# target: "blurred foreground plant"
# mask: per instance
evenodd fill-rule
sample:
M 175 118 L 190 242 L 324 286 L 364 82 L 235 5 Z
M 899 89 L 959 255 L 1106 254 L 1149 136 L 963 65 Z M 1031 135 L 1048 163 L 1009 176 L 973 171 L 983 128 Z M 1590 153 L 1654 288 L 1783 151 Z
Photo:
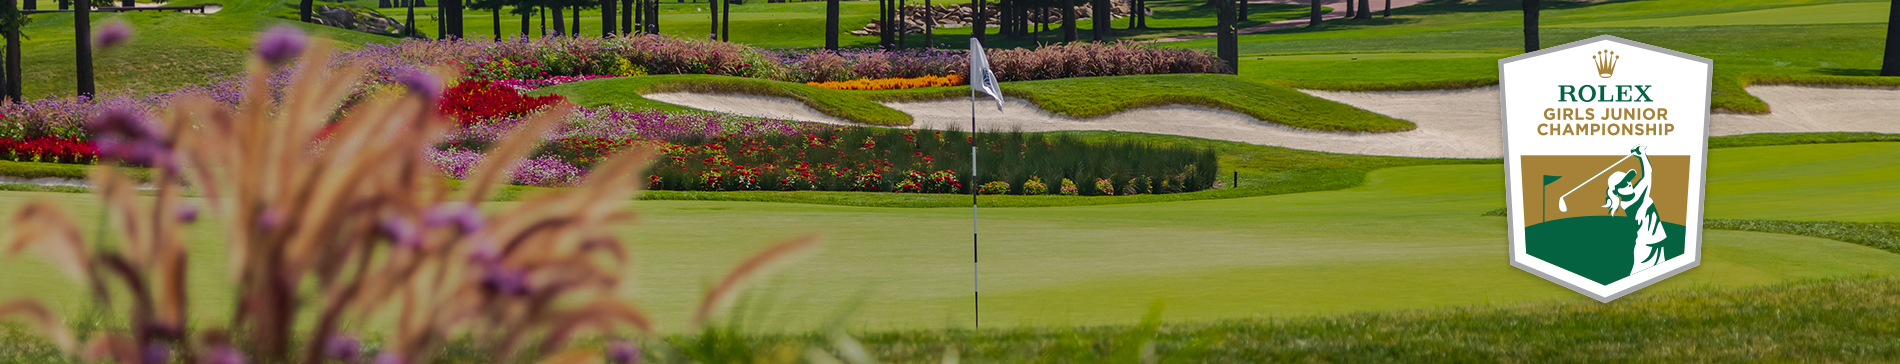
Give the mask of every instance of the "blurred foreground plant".
M 370 101 L 326 127 L 363 72 L 357 67 L 329 68 L 328 50 L 305 46 L 305 36 L 291 28 L 278 28 L 261 38 L 248 83 L 261 86 L 271 72 L 301 55 L 302 70 L 279 102 L 263 87 L 250 87 L 236 110 L 203 96 L 182 96 L 151 123 L 135 110 L 110 110 L 94 116 L 89 126 L 107 163 L 152 165 L 155 199 L 139 198 L 135 184 L 111 167 L 96 166 L 91 179 L 104 199 L 117 244 L 88 246 L 77 224 L 55 202 L 32 202 L 12 216 L 5 241 L 9 255 L 33 247 L 90 288 L 97 300 L 131 299 L 123 332 L 99 332 L 80 344 L 46 306 L 30 299 L 0 303 L 0 316 L 25 316 L 61 348 L 86 360 L 139 364 L 181 361 L 216 363 L 357 361 L 362 345 L 338 328 L 392 308 L 397 312 L 374 363 L 427 363 L 455 334 L 475 338 L 495 360 L 506 360 L 533 338 L 542 355 L 558 353 L 569 339 L 587 329 L 610 335 L 624 328 L 652 331 L 644 312 L 618 299 L 628 258 L 621 241 L 604 228 L 634 219 L 623 207 L 642 185 L 638 174 L 654 153 L 640 149 L 605 158 L 577 188 L 553 191 L 490 217 L 475 206 L 507 179 L 509 162 L 522 159 L 573 107 L 562 103 L 524 121 L 522 129 L 496 144 L 455 194 L 424 156 L 433 140 L 454 124 L 436 111 L 442 77 L 411 68 L 395 78 L 408 90 L 405 96 Z M 224 216 L 236 308 L 228 325 L 208 328 L 187 318 L 185 225 L 197 220 L 198 210 L 180 197 L 186 187 L 206 196 L 212 211 Z M 705 323 L 752 275 L 816 245 L 809 236 L 777 245 L 742 265 L 709 294 L 694 323 Z M 548 357 L 560 362 L 599 357 L 599 350 L 579 349 Z M 311 146 L 325 129 L 333 133 L 319 154 Z

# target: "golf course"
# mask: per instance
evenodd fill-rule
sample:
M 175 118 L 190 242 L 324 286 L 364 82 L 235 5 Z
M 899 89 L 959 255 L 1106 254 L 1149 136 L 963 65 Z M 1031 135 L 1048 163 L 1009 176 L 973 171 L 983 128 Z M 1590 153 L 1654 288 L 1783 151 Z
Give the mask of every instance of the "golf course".
M 639 309 L 651 332 L 601 330 L 574 341 L 593 354 L 625 341 L 642 349 L 633 355 L 655 362 L 1888 361 L 1900 356 L 1891 325 L 1900 321 L 1900 77 L 1880 76 L 1891 2 L 1866 0 L 1543 0 L 1538 26 L 1542 48 L 1607 34 L 1715 60 L 1699 266 L 1607 304 L 1510 265 L 1506 179 L 1499 125 L 1499 60 L 1525 53 L 1523 0 L 1434 0 L 1405 3 L 1368 19 L 1332 18 L 1306 27 L 1310 9 L 1340 12 L 1344 3 L 1254 1 L 1237 27 L 1238 59 L 1231 72 L 1202 72 L 1217 50 L 1214 1 L 1151 1 L 1147 29 L 1127 29 L 1128 18 L 1099 45 L 1087 45 L 1093 22 L 1079 20 L 1078 42 L 1063 44 L 1061 22 L 1025 34 L 988 34 L 991 59 L 1002 81 L 993 102 L 961 79 L 951 86 L 840 90 L 822 83 L 965 75 L 970 26 L 932 29 L 937 46 L 922 45 L 922 34 L 910 34 L 901 49 L 874 49 L 880 37 L 841 34 L 842 56 L 826 58 L 826 2 L 739 2 L 728 9 L 730 42 L 704 39 L 711 24 L 705 2 L 658 2 L 660 34 L 603 37 L 598 6 L 578 11 L 580 36 L 535 35 L 492 42 L 491 20 L 513 38 L 522 16 L 471 9 L 461 15 L 467 41 L 404 38 L 297 22 L 297 2 L 175 0 L 168 6 L 218 3 L 216 14 L 96 12 L 92 24 L 129 23 L 131 40 L 96 51 L 97 97 L 77 97 L 72 13 L 27 14 L 21 82 L 28 102 L 7 102 L 1 110 L 0 210 L 17 224 L 39 221 L 21 217 L 48 202 L 69 216 L 83 247 L 104 255 L 142 252 L 116 232 L 125 212 L 112 212 L 95 169 L 118 169 L 141 204 L 167 201 L 166 183 L 181 185 L 178 205 L 207 207 L 181 224 L 177 241 L 189 264 L 179 275 L 193 329 L 222 327 L 253 302 L 257 250 L 234 249 L 233 234 L 284 227 L 268 208 L 254 216 L 228 216 L 215 199 L 223 186 L 168 172 L 164 159 L 120 164 L 105 146 L 88 158 L 25 150 L 27 139 L 100 140 L 89 120 L 130 104 L 158 123 L 171 98 L 201 93 L 216 107 L 298 101 L 299 82 L 335 81 L 342 108 L 304 114 L 325 115 L 310 161 L 358 144 L 324 144 L 325 138 L 404 139 L 431 182 L 416 186 L 370 178 L 337 192 L 406 186 L 418 202 L 482 186 L 484 155 L 513 155 L 494 195 L 467 198 L 484 217 L 539 216 L 527 213 L 599 188 L 589 171 L 614 169 L 613 153 L 645 149 L 659 156 L 634 179 L 651 190 L 630 193 L 623 208 L 570 210 L 603 214 L 572 236 L 617 243 L 625 264 L 600 263 L 617 288 L 603 294 Z M 30 242 L 0 241 L 0 301 L 32 297 L 91 338 L 135 326 L 119 321 L 136 300 L 100 302 L 97 295 L 146 294 L 114 284 L 98 290 Z M 334 299 L 333 276 L 293 277 L 287 293 L 305 304 L 294 329 L 358 333 L 365 347 L 408 351 L 409 309 L 392 304 L 320 329 L 317 309 Z M 365 72 L 361 81 L 299 80 L 313 66 L 272 59 L 252 40 L 278 24 L 333 50 L 336 68 Z M 433 362 L 535 362 L 539 352 L 490 353 L 486 336 L 443 332 L 426 349 Z M 77 362 L 21 320 L 0 322 L 0 362 Z M 433 90 L 415 128 L 440 135 L 373 138 L 347 125 Z M 370 236 L 360 265 L 416 259 L 401 254 L 402 234 L 376 220 L 334 225 L 338 236 Z M 844 32 L 878 20 L 880 4 L 841 1 L 839 21 Z M 1613 222 L 1603 215 L 1549 221 L 1534 233 L 1556 236 Z M 815 249 L 784 265 L 775 258 L 781 242 L 815 236 Z M 437 38 L 439 7 L 415 7 L 421 35 Z M 1531 253 L 1565 260 L 1585 238 Z M 440 242 L 505 230 L 513 225 L 489 222 Z M 1163 71 L 1119 71 L 1143 62 L 1168 62 Z M 1627 266 L 1589 276 L 1605 283 L 1624 277 Z M 276 122 L 295 113 L 232 114 Z M 444 205 L 364 210 L 437 212 Z M 536 115 L 562 115 L 536 134 Z M 492 275 L 470 280 L 498 293 Z M 377 10 L 401 21 L 408 8 Z M 1598 213 L 1597 201 L 1567 202 Z M 355 0 L 347 5 L 376 9 L 377 1 Z M 9 238 L 36 230 L 6 226 Z

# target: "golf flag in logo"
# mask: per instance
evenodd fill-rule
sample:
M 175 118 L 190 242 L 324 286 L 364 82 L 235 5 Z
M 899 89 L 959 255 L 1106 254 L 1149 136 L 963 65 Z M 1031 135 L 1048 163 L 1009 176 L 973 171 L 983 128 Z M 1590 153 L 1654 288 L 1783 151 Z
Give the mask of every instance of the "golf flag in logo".
M 995 100 L 998 110 L 1002 110 L 1003 98 L 996 77 L 990 70 L 985 52 L 980 42 L 976 38 L 971 38 L 969 60 L 970 64 L 969 83 L 975 92 L 982 92 Z
M 1606 303 L 1699 265 L 1712 66 L 1712 60 L 1606 35 L 1501 60 L 1500 69 L 1511 265 Z

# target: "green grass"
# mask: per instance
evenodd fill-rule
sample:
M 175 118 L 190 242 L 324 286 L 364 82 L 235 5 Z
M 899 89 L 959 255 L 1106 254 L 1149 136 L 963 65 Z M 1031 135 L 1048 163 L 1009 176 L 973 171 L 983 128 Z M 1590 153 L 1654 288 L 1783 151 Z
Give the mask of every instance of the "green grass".
M 1503 205 L 1502 168 L 1494 164 L 1387 168 L 1370 172 L 1362 186 L 1333 191 L 1180 202 L 1036 208 L 985 208 L 981 212 L 984 327 L 1126 324 L 1155 299 L 1167 299 L 1169 321 L 1256 317 L 1290 317 L 1480 304 L 1582 299 L 1575 293 L 1504 264 L 1497 254 L 1504 241 L 1504 221 L 1472 213 Z M 626 294 L 657 314 L 663 327 L 677 331 L 707 282 L 767 241 L 809 232 L 821 234 L 828 247 L 824 253 L 785 272 L 758 293 L 761 302 L 772 302 L 771 319 L 753 323 L 763 331 L 806 330 L 822 324 L 842 307 L 858 307 L 846 326 L 858 330 L 966 327 L 970 321 L 970 211 L 958 208 L 924 209 L 711 201 L 640 201 L 641 225 L 612 227 L 635 252 L 637 287 Z M 1861 146 L 1885 150 L 1856 158 L 1892 161 L 1900 143 L 1859 143 L 1723 149 L 1714 152 L 1708 205 L 1711 218 L 1754 218 L 1734 211 L 1771 210 L 1794 214 L 1812 213 L 1781 208 L 1774 197 L 1801 191 L 1826 210 L 1871 212 L 1861 217 L 1815 216 L 1835 221 L 1889 221 L 1891 195 L 1860 195 L 1823 175 L 1857 175 L 1868 166 L 1831 160 L 1762 158 L 1758 155 L 1820 155 L 1843 152 L 1826 147 Z M 1708 231 L 1702 266 L 1645 290 L 1650 293 L 1752 286 L 1801 279 L 1900 273 L 1900 256 L 1870 247 L 1813 237 L 1734 231 Z M 190 228 L 195 316 L 227 318 L 228 296 L 219 295 L 225 262 L 217 218 Z M 71 307 L 82 301 L 82 293 L 37 259 L 0 264 L 0 298 L 31 292 Z M 28 199 L 54 199 L 87 223 L 100 218 L 95 197 L 64 193 L 0 192 L 0 211 L 11 211 Z M 488 211 L 508 211 L 516 202 L 484 203 Z M 1900 192 L 1891 176 L 1871 183 Z M 1791 173 L 1817 176 L 1788 182 Z
M 1653 1 L 1545 2 L 1541 45 L 1549 47 L 1604 34 L 1613 35 L 1714 59 L 1717 64 L 1713 104 L 1715 109 L 1745 113 L 1767 113 L 1768 105 L 1744 91 L 1749 84 L 1792 84 L 1896 87 L 1900 81 L 1875 77 L 1884 43 L 1885 24 L 1759 25 L 1748 18 L 1725 15 L 1730 23 L 1666 27 L 1566 27 L 1605 21 L 1635 21 L 1783 9 L 1800 12 L 1799 6 L 1872 7 L 1859 0 L 1657 0 Z M 1496 0 L 1470 1 L 1441 0 L 1395 10 L 1393 18 L 1362 22 L 1334 20 L 1317 29 L 1296 29 L 1241 36 L 1241 54 L 1281 54 L 1429 52 L 1490 53 L 1514 54 L 1522 50 L 1520 2 Z M 1243 61 L 1241 77 L 1287 82 L 1298 87 L 1359 91 L 1455 88 L 1495 84 L 1496 70 L 1494 59 L 1462 58 L 1340 61 L 1309 61 L 1314 63 Z M 1212 50 L 1212 39 L 1165 44 L 1169 46 Z
M 1790 7 L 1726 13 L 1632 20 L 1563 24 L 1556 27 L 1597 28 L 1636 27 L 1667 27 L 1733 25 L 1787 25 L 1865 23 L 1886 23 L 1890 3 L 1868 2 Z
M 271 26 L 291 22 L 266 16 L 279 10 L 279 2 L 260 0 L 217 1 L 197 0 L 179 0 L 169 5 L 191 5 L 203 3 L 221 3 L 224 7 L 221 12 L 212 14 L 190 14 L 166 12 L 94 13 L 90 22 L 96 27 L 107 21 L 120 20 L 128 22 L 136 32 L 131 42 L 119 48 L 95 53 L 96 89 L 101 92 L 124 90 L 147 92 L 171 91 L 185 85 L 210 81 L 206 74 L 242 72 L 255 34 Z M 23 94 L 29 98 L 75 94 L 77 85 L 74 46 L 73 13 L 31 15 L 32 22 L 22 30 Z M 296 25 L 315 36 L 335 40 L 337 46 L 350 47 L 391 38 L 313 25 Z M 53 9 L 50 4 L 42 4 L 44 9 Z
M 1900 201 L 1900 166 L 1892 162 L 1900 159 L 1900 142 L 1801 145 L 1793 146 L 1729 148 L 1711 151 L 1707 174 L 1706 217 L 1715 219 L 1822 221 L 1900 222 L 1900 210 L 1893 207 L 1893 201 Z
M 844 120 L 868 125 L 887 126 L 909 126 L 913 120 L 910 115 L 843 91 L 785 82 L 750 78 L 706 75 L 656 75 L 592 80 L 559 85 L 535 91 L 535 95 L 558 94 L 568 98 L 577 105 L 590 106 L 610 105 L 628 108 L 653 108 L 672 111 L 687 109 L 646 99 L 641 94 L 673 92 L 724 93 L 786 98 L 798 101 L 822 113 Z

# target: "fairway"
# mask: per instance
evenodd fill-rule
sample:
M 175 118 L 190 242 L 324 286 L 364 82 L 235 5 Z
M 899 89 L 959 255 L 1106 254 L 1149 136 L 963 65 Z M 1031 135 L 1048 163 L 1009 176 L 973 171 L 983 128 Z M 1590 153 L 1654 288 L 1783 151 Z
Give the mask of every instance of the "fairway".
M 1585 298 L 1505 264 L 1504 219 L 1478 215 L 1503 204 L 1499 165 L 1388 168 L 1372 173 L 1366 186 L 1339 191 L 1172 203 L 1050 208 L 992 208 L 982 210 L 983 326 L 1133 323 L 1151 300 L 1166 299 L 1171 320 L 1305 315 L 1542 300 L 1579 300 Z M 779 203 L 652 201 L 635 203 L 644 223 L 614 229 L 633 246 L 635 288 L 628 296 L 655 312 L 664 327 L 679 330 L 704 286 L 767 241 L 819 232 L 828 246 L 819 256 L 793 267 L 755 292 L 749 311 L 770 318 L 749 323 L 762 330 L 810 329 L 848 311 L 850 327 L 861 329 L 968 327 L 971 321 L 969 209 L 872 208 Z M 1900 159 L 1900 142 L 1720 149 L 1711 152 L 1710 217 L 1757 216 L 1816 216 L 1778 207 L 1776 196 L 1798 195 L 1834 209 L 1864 213 L 1833 218 L 1891 219 L 1892 191 L 1878 197 L 1858 190 L 1900 191 L 1900 168 L 1867 169 L 1865 161 Z M 1900 255 L 1823 238 L 1708 230 L 1702 266 L 1659 284 L 1649 291 L 1744 286 L 1807 278 L 1900 273 Z M 198 317 L 222 320 L 230 306 L 222 291 L 225 257 L 213 223 L 193 227 L 193 303 Z M 79 291 L 37 258 L 0 263 L 0 298 L 30 293 L 58 299 L 71 312 L 83 301 Z M 47 193 L 0 193 L 0 210 L 10 211 L 33 198 L 54 198 L 77 212 L 79 221 L 98 221 L 97 203 L 91 195 Z M 492 212 L 507 211 L 513 203 L 487 204 Z
M 1871 3 L 1855 3 L 1801 6 L 1738 12 L 1661 18 L 1595 22 L 1555 25 L 1551 27 L 1589 28 L 1636 27 L 1671 27 L 1737 25 L 1794 25 L 1817 24 L 1880 23 L 1887 22 L 1890 4 L 1883 2 Z
M 1450 52 L 1439 53 L 1427 52 L 1386 52 L 1384 53 L 1341 53 L 1267 56 L 1255 55 L 1246 55 L 1241 58 L 1253 57 L 1253 60 L 1264 61 L 1334 61 L 1367 60 L 1414 59 L 1495 58 L 1503 58 L 1509 56 L 1508 54 L 1493 53 L 1472 53 Z

